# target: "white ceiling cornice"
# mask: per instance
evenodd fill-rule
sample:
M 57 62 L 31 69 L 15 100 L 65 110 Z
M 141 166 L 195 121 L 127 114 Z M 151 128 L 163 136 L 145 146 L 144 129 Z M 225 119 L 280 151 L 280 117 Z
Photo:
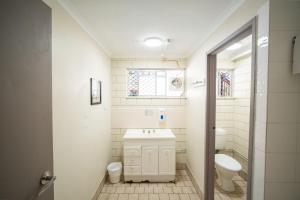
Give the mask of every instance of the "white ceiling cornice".
M 97 38 L 95 33 L 89 27 L 84 21 L 82 17 L 80 16 L 76 10 L 76 8 L 67 0 L 57 0 L 58 2 L 67 12 L 82 28 L 98 45 L 105 53 L 108 57 L 112 57 L 112 54 L 110 50 L 102 44 L 102 42 Z

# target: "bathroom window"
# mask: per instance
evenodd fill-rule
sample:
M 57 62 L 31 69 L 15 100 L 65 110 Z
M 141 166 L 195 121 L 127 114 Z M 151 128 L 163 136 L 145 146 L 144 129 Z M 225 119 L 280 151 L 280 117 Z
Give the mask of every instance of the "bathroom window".
M 217 72 L 217 85 L 216 83 L 217 89 L 217 96 L 220 97 L 232 97 L 232 77 L 233 71 L 231 70 L 227 70 L 219 69 Z
M 167 69 L 163 70 L 159 69 L 128 69 L 127 82 L 127 92 L 128 96 L 132 97 L 136 96 L 147 97 L 179 97 L 183 96 L 184 92 L 184 70 Z

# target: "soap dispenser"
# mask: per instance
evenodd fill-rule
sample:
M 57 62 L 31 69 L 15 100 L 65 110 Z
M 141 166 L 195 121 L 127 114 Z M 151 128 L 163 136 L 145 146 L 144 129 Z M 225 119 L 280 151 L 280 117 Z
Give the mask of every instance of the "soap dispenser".
M 164 122 L 166 120 L 165 109 L 161 108 L 159 110 L 159 120 L 160 122 Z

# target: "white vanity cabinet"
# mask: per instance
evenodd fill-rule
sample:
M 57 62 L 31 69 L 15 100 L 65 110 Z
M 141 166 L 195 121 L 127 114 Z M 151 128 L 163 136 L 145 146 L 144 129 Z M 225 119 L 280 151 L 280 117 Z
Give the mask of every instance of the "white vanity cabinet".
M 123 156 L 124 166 L 124 178 L 126 182 L 130 181 L 137 182 L 145 181 L 156 182 L 167 182 L 174 181 L 176 172 L 175 167 L 176 163 L 175 156 L 175 137 L 170 129 L 155 129 L 150 131 L 141 129 L 128 129 L 126 133 L 123 138 L 124 142 L 124 151 Z
M 146 145 L 142 146 L 142 161 L 141 165 L 142 169 L 142 175 L 146 176 L 157 175 L 158 175 L 158 168 L 159 170 L 158 161 L 158 146 L 156 145 Z
M 171 175 L 175 174 L 176 171 L 174 163 L 175 163 L 175 146 L 171 145 L 171 146 L 164 145 L 159 147 L 159 175 Z

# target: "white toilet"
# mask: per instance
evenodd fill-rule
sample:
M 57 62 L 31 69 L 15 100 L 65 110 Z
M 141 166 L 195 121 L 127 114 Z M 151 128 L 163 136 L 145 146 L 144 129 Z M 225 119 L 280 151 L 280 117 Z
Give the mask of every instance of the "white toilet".
M 235 174 L 236 173 L 242 170 L 242 167 L 240 163 L 236 160 L 230 156 L 223 154 L 215 154 L 215 165 L 218 177 L 217 182 L 218 185 L 224 190 L 228 192 L 233 192 L 235 189 L 232 179 Z M 226 135 L 226 130 L 225 130 L 221 128 L 217 128 L 216 131 L 216 149 L 219 150 L 225 149 Z

